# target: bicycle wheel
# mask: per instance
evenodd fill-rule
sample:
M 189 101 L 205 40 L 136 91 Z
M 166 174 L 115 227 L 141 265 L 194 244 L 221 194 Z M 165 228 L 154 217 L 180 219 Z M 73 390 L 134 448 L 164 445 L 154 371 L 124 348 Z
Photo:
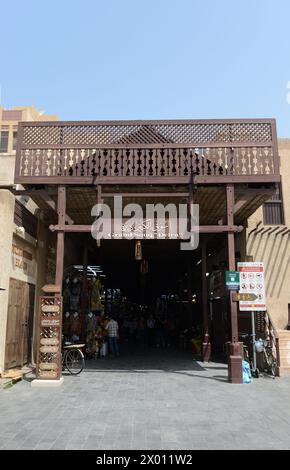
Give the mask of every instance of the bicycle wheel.
M 258 368 L 255 368 L 257 369 L 253 371 L 253 375 L 255 378 L 259 378 L 260 376 L 260 372 Z
M 83 369 L 85 364 L 84 360 L 84 356 L 82 352 L 78 349 L 73 349 L 68 351 L 66 355 L 66 359 L 65 364 L 66 362 L 66 367 L 70 374 L 74 375 L 78 375 Z
M 272 352 L 270 351 L 265 350 L 264 353 L 265 354 L 266 368 L 267 373 L 274 379 L 275 379 L 276 373 L 276 366 L 277 368 L 276 360 L 273 356 Z
M 270 361 L 270 373 L 273 379 L 275 379 L 276 375 L 276 362 L 274 358 L 272 357 L 271 356 L 269 363 Z

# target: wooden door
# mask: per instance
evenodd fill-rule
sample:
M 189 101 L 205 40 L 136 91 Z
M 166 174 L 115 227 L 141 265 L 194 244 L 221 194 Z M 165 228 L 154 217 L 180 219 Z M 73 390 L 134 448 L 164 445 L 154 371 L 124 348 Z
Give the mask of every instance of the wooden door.
M 30 358 L 31 345 L 33 326 L 34 298 L 34 286 L 18 280 L 10 279 L 8 312 L 6 340 L 5 361 L 5 369 L 22 366 L 28 362 Z
M 19 314 L 20 310 L 21 303 L 22 289 L 20 282 L 10 278 L 9 293 L 8 313 L 7 322 L 6 339 L 5 362 L 5 369 L 15 367 L 19 365 L 20 357 L 21 329 L 21 319 Z
M 32 342 L 33 330 L 34 305 L 35 289 L 35 285 L 25 283 L 24 288 L 24 306 L 23 310 L 22 325 L 23 330 L 22 335 L 22 356 L 21 361 L 23 365 L 28 363 L 30 359 L 31 355 Z

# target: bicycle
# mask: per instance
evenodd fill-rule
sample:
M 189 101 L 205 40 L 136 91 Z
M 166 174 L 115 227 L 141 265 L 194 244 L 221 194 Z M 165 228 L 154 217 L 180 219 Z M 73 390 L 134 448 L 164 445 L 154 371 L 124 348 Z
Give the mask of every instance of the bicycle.
M 77 375 L 81 373 L 85 366 L 85 362 L 83 353 L 81 350 L 86 344 L 64 344 L 62 352 L 62 369 L 67 371 L 72 375 Z
M 262 364 L 267 366 L 263 368 L 265 372 L 266 371 L 274 380 L 276 376 L 277 365 L 277 361 L 274 355 L 273 354 L 271 346 L 269 340 L 259 338 L 255 343 L 255 348 L 257 353 L 263 354 L 262 359 L 263 357 L 264 364 Z
M 251 334 L 245 333 L 247 334 L 240 334 L 239 337 L 242 340 L 243 344 L 243 359 L 249 363 L 252 376 L 258 378 L 259 378 L 260 374 L 258 367 L 254 365 L 254 363 L 252 355 L 250 355 L 249 350 L 249 346 L 253 345 L 252 344 L 253 335 Z M 244 344 L 246 339 L 248 344 Z

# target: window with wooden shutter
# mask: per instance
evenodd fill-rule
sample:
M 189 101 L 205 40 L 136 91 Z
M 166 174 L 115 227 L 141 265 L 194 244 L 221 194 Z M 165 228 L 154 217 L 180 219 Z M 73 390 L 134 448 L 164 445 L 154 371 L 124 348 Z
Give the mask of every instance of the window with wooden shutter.
M 1 131 L 0 134 L 0 153 L 7 153 L 8 151 L 8 147 L 9 131 Z
M 264 203 L 263 208 L 263 216 L 265 225 L 284 225 L 284 213 L 283 202 L 282 197 L 281 184 L 276 184 L 276 190 L 274 195 L 268 200 Z
M 28 234 L 35 238 L 37 238 L 37 233 L 38 221 L 36 217 L 17 200 L 15 201 L 14 222 L 17 226 L 22 226 Z

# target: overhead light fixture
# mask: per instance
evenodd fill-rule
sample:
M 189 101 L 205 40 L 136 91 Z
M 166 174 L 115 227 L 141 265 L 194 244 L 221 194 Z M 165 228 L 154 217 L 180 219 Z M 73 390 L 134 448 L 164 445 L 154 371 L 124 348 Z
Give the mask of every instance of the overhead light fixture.
M 138 260 L 142 260 L 142 247 L 140 239 L 139 241 L 138 239 L 135 243 L 135 260 L 140 261 Z

